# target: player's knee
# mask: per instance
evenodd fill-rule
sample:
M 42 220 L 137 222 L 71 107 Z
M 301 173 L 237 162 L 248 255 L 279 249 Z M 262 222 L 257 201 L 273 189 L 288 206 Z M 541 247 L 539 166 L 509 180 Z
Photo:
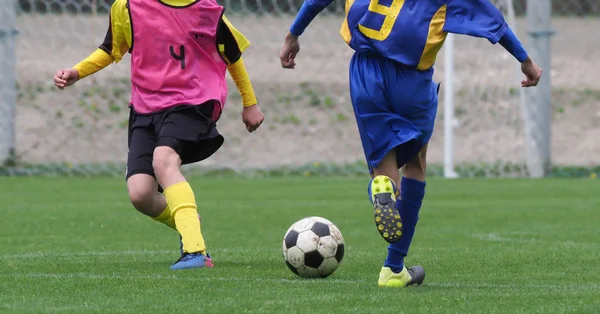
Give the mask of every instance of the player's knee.
M 158 185 L 154 177 L 148 174 L 141 173 L 133 175 L 127 179 L 127 186 L 129 198 L 133 206 L 139 211 L 150 216 L 154 207 L 154 202 L 158 188 Z
M 153 166 L 155 173 L 160 174 L 158 175 L 165 173 L 174 169 L 178 169 L 181 163 L 180 157 L 172 148 L 165 146 L 161 146 L 154 149 L 153 160 Z
M 145 212 L 152 208 L 153 204 L 153 199 L 156 193 L 156 189 L 152 189 L 151 187 L 138 185 L 128 185 L 128 190 L 129 198 L 132 204 L 137 210 L 141 212 Z

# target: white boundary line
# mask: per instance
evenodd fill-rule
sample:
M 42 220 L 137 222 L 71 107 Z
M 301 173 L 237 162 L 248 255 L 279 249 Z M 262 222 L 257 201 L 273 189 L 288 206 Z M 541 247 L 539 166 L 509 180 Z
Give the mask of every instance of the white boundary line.
M 511 233 L 488 233 L 472 234 L 471 237 L 478 240 L 488 242 L 496 242 L 500 243 L 504 242 L 509 243 L 548 243 L 554 246 L 564 246 L 585 247 L 592 246 L 596 247 L 600 246 L 600 243 L 596 242 L 567 241 L 553 241 L 544 239 L 526 238 L 520 238 L 519 235 L 529 235 L 526 233 L 518 233 L 515 232 Z M 534 235 L 534 232 L 529 234 Z
M 323 283 L 332 284 L 363 284 L 374 285 L 377 280 L 345 279 L 338 279 L 334 278 L 307 280 L 298 278 L 290 279 L 282 278 L 278 279 L 272 278 L 242 277 L 184 277 L 172 275 L 121 275 L 115 274 L 111 275 L 107 275 L 88 273 L 65 273 L 61 274 L 43 273 L 35 272 L 37 273 L 16 273 L 0 274 L 0 278 L 24 278 L 47 279 L 74 279 L 107 280 L 130 280 L 134 279 L 149 280 L 167 280 L 184 281 L 207 282 L 247 282 L 270 283 L 288 283 L 296 285 L 303 284 L 319 284 Z M 432 287 L 463 289 L 528 289 L 532 288 L 541 289 L 568 290 L 593 290 L 600 289 L 600 284 L 575 284 L 563 285 L 541 284 L 478 284 L 456 283 L 426 282 L 423 286 Z
M 175 255 L 179 254 L 178 248 L 171 250 L 135 250 L 113 251 L 98 251 L 76 252 L 38 252 L 7 254 L 0 254 L 0 260 L 26 258 L 45 258 L 68 257 L 106 256 L 117 256 L 121 255 L 126 256 L 166 255 Z M 267 252 L 275 254 L 281 254 L 281 248 L 272 248 L 253 249 L 243 248 L 227 248 L 209 249 L 209 253 L 214 254 L 220 254 L 237 253 L 246 254 L 260 252 Z M 422 251 L 431 251 L 442 252 L 454 249 L 453 248 L 445 247 L 419 247 L 418 249 Z M 371 255 L 360 250 L 353 253 L 353 254 L 364 255 Z M 387 252 L 387 246 L 382 246 L 381 252 Z M 350 251 L 354 249 L 350 246 L 346 246 L 346 251 Z
M 75 278 L 95 280 L 129 280 L 133 279 L 146 280 L 167 280 L 207 282 L 232 281 L 271 283 L 316 284 L 322 283 L 353 284 L 372 284 L 371 280 L 330 278 L 323 280 L 303 280 L 298 278 L 288 279 L 282 278 L 276 279 L 249 277 L 184 277 L 172 275 L 122 275 L 116 274 L 108 275 L 89 273 L 48 273 L 35 272 L 31 273 L 8 273 L 0 274 L 0 278 L 25 278 L 48 279 L 60 279 Z M 178 254 L 178 250 L 130 250 L 125 251 L 72 252 L 58 253 L 38 253 L 8 254 L 0 255 L 0 260 L 5 259 L 38 258 L 73 257 L 100 256 L 117 256 L 121 255 L 138 256 L 157 255 Z M 425 282 L 425 286 L 434 287 L 464 289 L 481 289 L 490 288 L 503 289 L 514 288 L 521 289 L 530 288 L 564 290 L 593 290 L 600 289 L 600 284 L 575 284 L 563 285 L 541 284 L 476 284 Z M 280 249 L 264 249 L 224 248 L 214 250 L 215 253 L 250 253 L 259 251 L 277 253 Z
M 83 252 L 65 252 L 61 253 L 43 252 L 39 252 L 16 254 L 4 254 L 0 255 L 0 259 L 38 258 L 67 257 L 105 256 L 113 256 L 126 255 L 133 256 L 140 255 L 138 256 L 151 255 L 165 255 L 169 254 L 174 255 L 180 254 L 178 250 L 174 249 L 172 250 L 142 250 L 136 251 L 132 250 L 120 251 L 101 251 L 93 252 L 95 251 Z M 280 252 L 280 249 L 251 249 L 235 248 L 229 249 L 226 248 L 222 249 L 209 250 L 209 253 L 240 253 L 263 252 Z

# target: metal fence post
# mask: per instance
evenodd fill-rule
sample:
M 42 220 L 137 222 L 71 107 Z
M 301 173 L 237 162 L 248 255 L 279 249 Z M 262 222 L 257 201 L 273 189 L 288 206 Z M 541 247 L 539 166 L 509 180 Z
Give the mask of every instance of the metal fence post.
M 17 33 L 16 28 L 16 4 L 14 0 L 4 0 L 0 2 L 0 105 L 0 166 L 14 162 L 15 140 L 16 90 L 16 76 L 15 37 Z
M 530 57 L 545 71 L 538 86 L 525 90 L 526 102 L 523 106 L 526 142 L 525 140 L 526 164 L 529 175 L 536 178 L 543 177 L 547 174 L 551 166 L 551 121 L 552 117 L 551 96 L 551 81 L 550 77 L 551 67 L 551 50 L 550 41 L 554 32 L 551 28 L 552 5 L 551 0 L 527 0 L 527 10 L 528 50 Z

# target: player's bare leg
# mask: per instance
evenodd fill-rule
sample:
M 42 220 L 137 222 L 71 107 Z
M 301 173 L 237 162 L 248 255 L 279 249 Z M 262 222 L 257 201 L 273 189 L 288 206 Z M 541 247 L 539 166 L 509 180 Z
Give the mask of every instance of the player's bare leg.
M 153 218 L 157 218 L 164 212 L 167 207 L 167 203 L 165 198 L 162 194 L 158 192 L 158 184 L 155 178 L 147 174 L 135 174 L 128 178 L 127 182 L 127 186 L 130 200 L 133 206 L 140 212 Z M 166 224 L 170 227 L 175 229 L 175 224 Z
M 427 149 L 426 144 L 417 155 L 403 166 L 402 171 L 403 177 L 400 184 L 400 198 L 397 204 L 403 224 L 403 233 L 399 241 L 392 243 L 388 246 L 388 255 L 379 276 L 378 285 L 384 287 L 403 287 L 411 285 L 419 285 L 424 281 L 425 275 L 424 269 L 420 266 L 415 266 L 408 268 L 404 266 L 404 259 L 407 255 L 412 239 L 414 235 L 420 209 L 424 195 L 425 189 L 426 157 Z
M 170 147 L 166 146 L 159 146 L 154 150 L 153 159 L 153 166 L 158 182 L 165 189 L 164 193 L 168 206 L 175 221 L 176 228 L 182 239 L 184 253 L 181 257 L 175 264 L 171 266 L 171 269 L 184 269 L 189 268 L 212 267 L 212 261 L 206 253 L 206 246 L 201 232 L 201 228 L 194 194 L 189 184 L 181 172 L 180 169 L 182 163 L 178 153 Z
M 134 174 L 127 181 L 127 186 L 130 200 L 134 207 L 141 213 L 150 217 L 155 220 L 164 224 L 174 230 L 177 230 L 171 211 L 167 205 L 166 199 L 162 193 L 158 192 L 158 183 L 154 177 L 146 174 Z M 180 247 L 181 255 L 183 255 L 183 244 L 180 236 Z M 201 221 L 200 214 L 197 218 Z
M 402 224 L 401 217 L 396 207 L 396 199 L 398 195 L 397 190 L 397 182 L 399 182 L 399 175 L 395 148 L 385 155 L 377 167 L 373 169 L 372 180 L 369 186 L 369 192 L 374 208 L 374 217 L 376 226 L 379 233 L 387 242 L 391 243 L 399 241 L 402 234 Z

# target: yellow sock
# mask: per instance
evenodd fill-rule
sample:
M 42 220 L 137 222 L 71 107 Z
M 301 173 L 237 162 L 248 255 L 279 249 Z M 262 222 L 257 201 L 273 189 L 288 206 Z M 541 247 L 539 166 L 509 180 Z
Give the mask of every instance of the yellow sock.
M 167 206 L 164 210 L 159 216 L 155 217 L 153 217 L 153 219 L 166 225 L 171 228 L 176 230 L 177 229 L 175 223 L 175 221 L 172 215 L 170 208 Z
M 182 238 L 183 247 L 184 251 L 188 253 L 205 252 L 206 248 L 202 234 L 194 194 L 191 187 L 188 182 L 181 182 L 170 186 L 165 189 L 164 193 L 168 206 L 171 210 L 171 214 L 174 219 L 176 227 Z

